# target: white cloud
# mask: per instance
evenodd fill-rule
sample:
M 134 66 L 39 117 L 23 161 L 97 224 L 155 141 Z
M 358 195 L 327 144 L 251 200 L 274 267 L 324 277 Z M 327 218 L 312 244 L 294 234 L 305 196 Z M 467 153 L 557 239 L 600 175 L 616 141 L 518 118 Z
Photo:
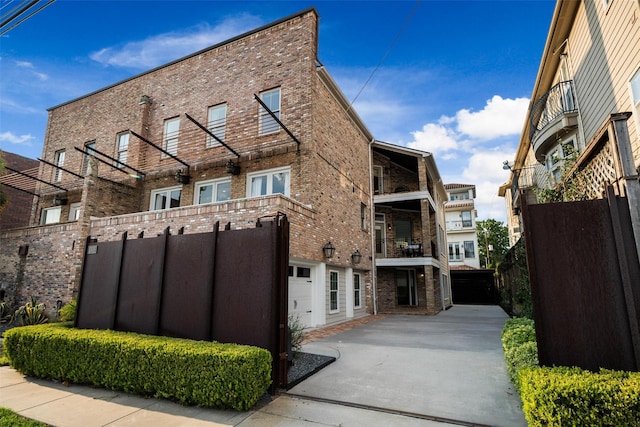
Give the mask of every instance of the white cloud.
M 458 149 L 459 145 L 457 139 L 457 135 L 450 128 L 439 124 L 429 123 L 423 126 L 422 130 L 412 132 L 414 141 L 407 144 L 407 147 L 430 152 L 434 154 L 439 153 L 446 152 Z
M 12 144 L 21 145 L 31 145 L 31 142 L 36 138 L 29 134 L 17 136 L 11 132 L 4 132 L 0 134 L 0 142 L 7 142 Z
M 529 104 L 529 98 L 504 99 L 496 94 L 488 101 L 482 111 L 474 112 L 467 109 L 462 109 L 456 113 L 457 126 L 457 130 L 465 134 L 474 139 L 487 140 L 505 136 L 518 135 L 521 133 Z
M 27 68 L 32 69 L 34 68 L 33 64 L 27 61 L 22 61 L 16 60 L 15 63 L 17 67 L 22 68 Z
M 171 32 L 153 36 L 144 40 L 130 42 L 118 47 L 107 47 L 90 54 L 90 58 L 105 65 L 141 69 L 148 69 L 181 57 L 228 39 L 260 26 L 262 22 L 258 17 L 246 14 L 235 17 L 230 17 L 213 27 L 208 24 L 203 24 L 190 29 L 178 32 Z
M 48 80 L 48 75 L 37 71 L 36 72 L 35 67 L 31 62 L 25 61 L 15 60 L 15 64 L 17 68 L 25 68 L 29 70 L 32 75 L 36 76 L 39 80 L 44 81 Z

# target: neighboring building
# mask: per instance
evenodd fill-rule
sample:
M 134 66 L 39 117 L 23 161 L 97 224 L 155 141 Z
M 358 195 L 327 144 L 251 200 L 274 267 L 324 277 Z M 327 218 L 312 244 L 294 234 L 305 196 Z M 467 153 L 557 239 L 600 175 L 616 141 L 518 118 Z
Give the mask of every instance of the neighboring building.
M 373 157 L 372 174 L 375 211 L 375 258 L 378 310 L 383 313 L 411 313 L 434 314 L 451 306 L 449 271 L 446 255 L 446 238 L 443 227 L 444 221 L 443 204 L 447 197 L 433 157 L 430 153 L 376 141 L 372 143 Z
M 529 109 L 514 161 L 504 163 L 512 171 L 509 181 L 500 188 L 499 195 L 506 197 L 507 221 L 511 243 L 515 244 L 522 231 L 520 212 L 523 198 L 534 204 L 541 190 L 558 189 L 562 183 L 565 170 L 578 171 L 582 185 L 578 190 L 580 198 L 601 198 L 605 183 L 617 184 L 622 180 L 637 179 L 637 171 L 640 164 L 640 19 L 640 4 L 636 1 L 598 0 L 584 1 L 558 0 L 556 5 L 537 77 L 534 86 Z M 631 152 L 620 152 L 619 137 L 630 142 Z M 624 174 L 621 164 L 626 160 L 634 165 L 636 170 Z
M 28 226 L 34 196 L 35 186 L 35 181 L 15 172 L 5 169 L 4 173 L 0 178 L 0 184 L 6 200 L 4 208 L 0 212 L 0 230 L 4 230 Z M 0 157 L 2 157 L 5 167 L 36 177 L 39 165 L 38 161 L 8 152 L 0 151 Z
M 480 266 L 476 225 L 477 212 L 475 208 L 476 189 L 475 185 L 465 184 L 445 184 L 445 188 L 447 192 L 447 201 L 445 205 L 446 231 L 447 235 L 449 264 L 452 270 L 458 268 L 462 269 L 471 268 L 479 269 Z
M 290 223 L 289 308 L 308 327 L 335 323 L 388 308 L 376 299 L 374 237 L 374 197 L 372 193 L 371 150 L 398 152 L 395 167 L 404 170 L 406 183 L 417 191 L 406 196 L 411 202 L 392 201 L 392 205 L 413 218 L 413 237 L 421 237 L 425 249 L 420 257 L 399 266 L 406 278 L 393 281 L 408 292 L 425 313 L 437 313 L 448 301 L 446 256 L 443 263 L 438 251 L 444 252 L 444 237 L 438 245 L 437 228 L 443 226 L 442 205 L 445 194 L 431 155 L 376 142 L 318 59 L 318 17 L 315 9 L 309 9 L 108 87 L 50 109 L 39 177 L 66 190 L 38 183 L 36 191 L 40 196 L 33 204 L 31 224 L 40 228 L 37 235 L 29 234 L 29 257 L 36 247 L 56 247 L 57 255 L 37 253 L 45 262 L 26 267 L 18 261 L 13 248 L 0 255 L 0 283 L 11 283 L 14 277 L 22 278 L 22 296 L 35 294 L 48 301 L 69 300 L 79 285 L 85 238 L 92 235 L 101 241 L 118 240 L 126 230 L 129 236 L 154 235 L 168 227 L 188 233 L 210 231 L 216 220 L 235 229 L 252 227 L 257 218 L 285 213 Z M 25 233 L 7 232 L 1 237 L 16 244 L 25 238 Z

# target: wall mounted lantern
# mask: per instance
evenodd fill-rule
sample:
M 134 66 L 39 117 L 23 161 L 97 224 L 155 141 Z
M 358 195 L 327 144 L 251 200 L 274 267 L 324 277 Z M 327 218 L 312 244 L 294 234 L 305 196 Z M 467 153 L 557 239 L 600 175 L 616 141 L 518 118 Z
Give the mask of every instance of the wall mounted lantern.
M 353 264 L 359 264 L 361 261 L 362 256 L 359 251 L 360 250 L 356 250 L 351 256 Z
M 174 178 L 178 183 L 185 184 L 185 185 L 190 183 L 191 176 L 183 173 L 182 169 L 177 169 L 176 174 L 175 173 Z
M 233 161 L 234 160 L 229 160 L 226 164 L 226 172 L 231 174 L 234 175 L 238 175 L 240 172 L 240 166 Z
M 324 254 L 324 257 L 327 258 L 332 258 L 335 254 L 335 246 L 329 241 L 328 243 L 324 245 L 322 249 Z

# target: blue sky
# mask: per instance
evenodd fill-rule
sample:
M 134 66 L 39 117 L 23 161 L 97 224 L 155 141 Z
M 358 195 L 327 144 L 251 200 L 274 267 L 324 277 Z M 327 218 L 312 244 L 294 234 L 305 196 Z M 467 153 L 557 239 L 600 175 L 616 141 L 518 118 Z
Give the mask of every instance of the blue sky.
M 497 196 L 498 187 L 509 178 L 501 162 L 513 160 L 555 5 L 553 0 L 341 1 L 119 1 L 86 1 L 58 0 L 0 38 L 0 149 L 32 158 L 40 157 L 45 133 L 47 109 L 312 6 L 320 14 L 319 57 L 357 111 L 377 139 L 432 152 L 444 182 L 476 184 L 478 218 L 505 220 L 504 200 Z

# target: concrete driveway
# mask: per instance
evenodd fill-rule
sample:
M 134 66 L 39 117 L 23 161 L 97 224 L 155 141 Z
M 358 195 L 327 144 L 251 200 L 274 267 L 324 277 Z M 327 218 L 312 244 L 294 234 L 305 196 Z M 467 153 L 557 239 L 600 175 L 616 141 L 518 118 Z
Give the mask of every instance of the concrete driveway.
M 501 331 L 507 316 L 499 306 L 467 306 L 461 305 L 434 316 L 390 316 L 369 324 L 305 345 L 303 351 L 337 357 L 336 361 L 290 390 L 290 395 L 331 403 L 344 402 L 400 414 L 405 413 L 421 415 L 427 420 L 466 425 L 480 424 L 510 427 L 527 425 L 522 411 L 519 397 L 508 379 L 500 339 Z

